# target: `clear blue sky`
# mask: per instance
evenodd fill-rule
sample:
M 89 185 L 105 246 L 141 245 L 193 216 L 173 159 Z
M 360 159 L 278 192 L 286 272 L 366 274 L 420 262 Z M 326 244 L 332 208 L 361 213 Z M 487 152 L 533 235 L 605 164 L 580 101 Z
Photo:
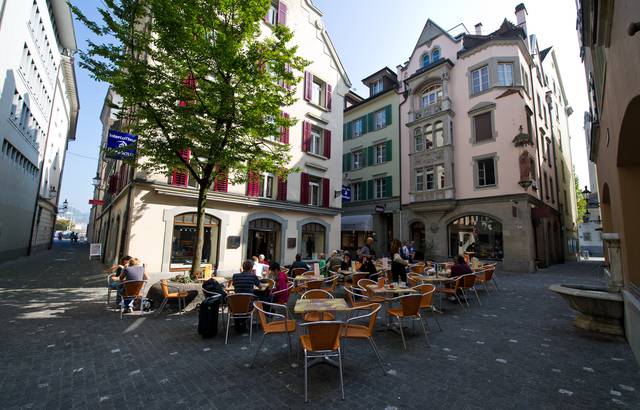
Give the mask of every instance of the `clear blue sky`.
M 446 30 L 462 23 L 471 31 L 476 23 L 482 22 L 486 33 L 495 30 L 505 17 L 515 23 L 514 8 L 520 1 L 498 0 L 483 2 L 472 0 L 448 0 L 444 3 L 432 0 L 399 0 L 391 2 L 387 0 L 315 0 L 314 2 L 324 13 L 323 21 L 336 47 L 356 91 L 362 95 L 366 94 L 365 87 L 360 83 L 361 79 L 385 66 L 394 69 L 408 58 L 427 19 L 430 18 Z M 528 31 L 537 35 L 541 48 L 553 45 L 556 50 L 568 100 L 575 112 L 570 118 L 573 158 L 577 172 L 583 185 L 588 181 L 587 162 L 582 124 L 583 112 L 588 109 L 584 71 L 580 59 L 575 25 L 576 17 L 574 0 L 530 0 L 524 3 L 528 11 Z M 91 178 L 95 175 L 101 132 L 99 117 L 107 87 L 92 80 L 86 71 L 78 68 L 76 72 L 80 96 L 81 108 L 76 142 L 70 143 L 65 167 L 61 198 L 68 198 L 69 205 L 87 212 L 89 208 L 88 201 L 92 196 Z M 97 19 L 96 7 L 100 0 L 73 0 L 89 18 Z M 76 24 L 76 34 L 79 47 L 85 48 L 87 38 L 94 39 L 90 32 L 80 24 Z

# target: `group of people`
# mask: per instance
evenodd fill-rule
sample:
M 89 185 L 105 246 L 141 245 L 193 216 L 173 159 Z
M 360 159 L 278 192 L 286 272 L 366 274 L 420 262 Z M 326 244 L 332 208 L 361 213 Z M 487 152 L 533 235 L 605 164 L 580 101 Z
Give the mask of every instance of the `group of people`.
M 121 303 L 121 295 L 123 288 L 123 282 L 133 280 L 138 281 L 147 280 L 149 277 L 146 267 L 139 258 L 136 258 L 128 255 L 121 258 L 119 264 L 112 267 L 112 274 L 109 279 L 109 286 L 113 289 L 117 290 L 117 294 L 116 303 Z M 132 306 L 125 306 L 125 308 L 131 310 Z
M 72 243 L 78 243 L 79 237 L 78 233 L 74 232 L 72 232 L 69 234 L 69 238 Z M 59 231 L 57 235 L 58 239 L 58 240 L 62 241 L 64 236 L 63 233 L 64 232 Z

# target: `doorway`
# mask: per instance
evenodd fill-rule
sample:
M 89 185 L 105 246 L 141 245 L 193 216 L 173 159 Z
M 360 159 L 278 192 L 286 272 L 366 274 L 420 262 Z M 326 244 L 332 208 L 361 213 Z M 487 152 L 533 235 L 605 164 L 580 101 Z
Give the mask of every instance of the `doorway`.
M 280 255 L 281 233 L 281 225 L 277 222 L 270 219 L 263 218 L 254 220 L 249 223 L 246 258 L 250 259 L 261 254 L 265 255 L 265 258 L 270 261 L 280 261 L 282 255 Z

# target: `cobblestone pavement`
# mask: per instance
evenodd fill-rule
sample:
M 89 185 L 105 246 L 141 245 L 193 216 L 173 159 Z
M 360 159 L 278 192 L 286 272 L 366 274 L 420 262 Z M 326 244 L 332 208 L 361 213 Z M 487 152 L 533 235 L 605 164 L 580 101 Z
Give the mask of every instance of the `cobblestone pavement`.
M 440 316 L 443 332 L 437 331 L 432 322 L 431 348 L 427 348 L 422 336 L 408 336 L 406 352 L 402 350 L 400 337 L 392 332 L 376 332 L 375 337 L 389 373 L 383 377 L 367 343 L 351 342 L 346 346 L 345 367 L 346 401 L 340 400 L 337 370 L 322 365 L 310 369 L 309 392 L 310 404 L 304 405 L 302 368 L 291 368 L 282 336 L 267 338 L 254 370 L 248 367 L 257 343 L 249 344 L 248 336 L 231 333 L 227 347 L 222 336 L 203 341 L 196 331 L 197 314 L 128 317 L 123 320 L 105 308 L 104 274 L 98 261 L 89 262 L 85 245 L 56 244 L 53 251 L 0 265 L 0 392 L 2 408 L 303 408 L 523 408 L 640 408 L 640 370 L 628 346 L 623 341 L 584 334 L 572 326 L 573 313 L 565 302 L 546 289 L 551 283 L 600 282 L 599 263 L 564 264 L 532 274 L 498 273 L 501 293 L 481 294 L 483 307 L 472 301 L 469 311 L 445 301 L 446 314 Z

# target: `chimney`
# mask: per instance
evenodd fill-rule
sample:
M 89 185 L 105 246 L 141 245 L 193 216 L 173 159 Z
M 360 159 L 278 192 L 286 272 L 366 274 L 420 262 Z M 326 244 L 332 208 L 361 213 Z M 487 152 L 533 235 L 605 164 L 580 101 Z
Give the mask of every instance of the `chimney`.
M 475 26 L 475 34 L 478 35 L 482 35 L 482 23 L 477 23 Z
M 516 18 L 517 22 L 517 26 L 522 28 L 524 30 L 525 36 L 527 36 L 526 15 L 528 14 L 526 9 L 523 3 L 521 3 L 516 6 L 515 11 Z

